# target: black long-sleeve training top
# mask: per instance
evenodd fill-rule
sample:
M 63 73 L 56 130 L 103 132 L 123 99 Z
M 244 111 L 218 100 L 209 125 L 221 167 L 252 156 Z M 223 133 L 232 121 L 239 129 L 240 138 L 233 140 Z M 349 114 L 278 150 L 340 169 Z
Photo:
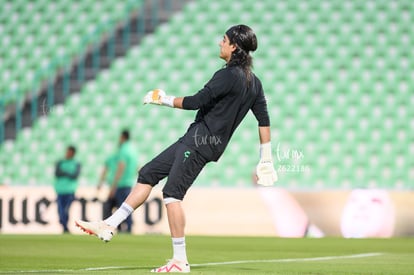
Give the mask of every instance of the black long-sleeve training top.
M 267 107 L 266 101 L 260 80 L 252 73 L 249 83 L 246 76 L 240 67 L 234 66 L 221 69 L 217 71 L 204 87 L 194 95 L 184 97 L 183 102 L 183 109 L 190 110 L 198 110 L 194 122 L 191 124 L 186 133 L 180 140 L 182 142 L 199 153 L 208 160 L 213 161 L 217 161 L 224 151 L 232 135 L 249 110 L 252 110 L 258 122 L 258 126 L 270 126 L 270 122 Z

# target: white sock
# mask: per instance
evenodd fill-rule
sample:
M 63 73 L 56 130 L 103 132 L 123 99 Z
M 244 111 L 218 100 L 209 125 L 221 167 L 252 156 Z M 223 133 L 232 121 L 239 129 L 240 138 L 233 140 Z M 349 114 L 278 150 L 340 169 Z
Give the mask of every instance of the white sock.
M 182 238 L 172 238 L 173 252 L 173 259 L 174 259 L 187 263 L 188 261 L 187 262 L 186 248 L 185 237 L 180 237 Z
M 131 206 L 124 202 L 125 203 L 122 203 L 121 207 L 116 210 L 111 216 L 104 220 L 105 223 L 115 228 L 116 228 L 130 215 L 131 215 L 134 210 Z

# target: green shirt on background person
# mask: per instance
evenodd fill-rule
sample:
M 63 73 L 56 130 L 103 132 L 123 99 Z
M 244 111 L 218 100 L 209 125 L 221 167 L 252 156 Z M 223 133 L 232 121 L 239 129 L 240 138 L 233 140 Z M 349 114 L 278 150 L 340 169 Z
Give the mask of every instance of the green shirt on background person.
M 106 173 L 105 181 L 109 184 L 112 184 L 113 180 L 114 180 L 117 168 L 117 156 L 118 155 L 114 154 L 107 158 L 104 164 L 107 172 Z
M 80 163 L 72 158 L 70 159 L 64 159 L 57 162 L 55 170 L 55 178 L 54 187 L 57 194 L 74 194 L 78 186 L 78 182 L 77 179 L 80 173 Z
M 120 146 L 118 151 L 116 155 L 116 161 L 115 170 L 116 172 L 116 167 L 121 161 L 125 166 L 122 175 L 119 180 L 117 186 L 118 188 L 127 187 L 131 187 L 135 185 L 137 177 L 137 163 L 138 163 L 135 150 L 131 143 L 128 141 L 124 141 Z

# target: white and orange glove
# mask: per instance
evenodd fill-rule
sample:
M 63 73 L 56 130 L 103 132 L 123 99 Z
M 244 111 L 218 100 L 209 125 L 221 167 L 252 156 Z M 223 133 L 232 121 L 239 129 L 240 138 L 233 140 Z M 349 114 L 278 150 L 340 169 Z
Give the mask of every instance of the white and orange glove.
M 256 168 L 256 174 L 258 178 L 257 184 L 264 186 L 272 186 L 278 179 L 278 177 L 275 169 L 274 168 L 272 157 L 271 148 L 271 143 L 269 142 L 260 145 L 260 160 Z
M 152 104 L 168 106 L 173 108 L 174 106 L 174 101 L 175 97 L 173 96 L 167 96 L 165 92 L 166 91 L 164 91 L 160 89 L 155 89 L 153 90 L 148 92 L 144 98 L 144 104 Z

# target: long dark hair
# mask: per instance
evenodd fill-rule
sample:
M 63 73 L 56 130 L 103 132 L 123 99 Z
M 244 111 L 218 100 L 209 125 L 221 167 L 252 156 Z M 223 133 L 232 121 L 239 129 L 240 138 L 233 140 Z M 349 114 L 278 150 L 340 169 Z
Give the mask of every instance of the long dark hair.
M 233 66 L 240 66 L 246 74 L 248 81 L 250 81 L 251 77 L 251 70 L 253 66 L 252 56 L 248 53 L 253 52 L 257 49 L 257 39 L 255 34 L 251 28 L 245 25 L 236 25 L 229 28 L 226 32 L 227 37 L 229 38 L 230 44 L 235 45 L 236 47 L 232 54 L 230 59 L 227 64 L 228 67 Z

